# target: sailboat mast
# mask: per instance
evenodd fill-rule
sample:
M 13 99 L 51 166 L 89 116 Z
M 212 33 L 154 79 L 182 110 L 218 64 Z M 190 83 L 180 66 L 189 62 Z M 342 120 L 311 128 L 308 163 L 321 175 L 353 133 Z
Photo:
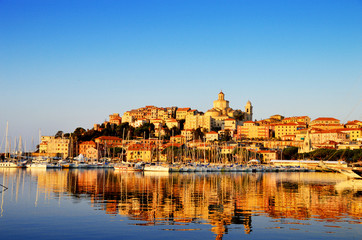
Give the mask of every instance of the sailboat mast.
M 7 123 L 6 131 L 6 135 L 5 139 L 6 137 L 5 151 L 5 158 L 6 156 L 8 145 L 8 121 Z

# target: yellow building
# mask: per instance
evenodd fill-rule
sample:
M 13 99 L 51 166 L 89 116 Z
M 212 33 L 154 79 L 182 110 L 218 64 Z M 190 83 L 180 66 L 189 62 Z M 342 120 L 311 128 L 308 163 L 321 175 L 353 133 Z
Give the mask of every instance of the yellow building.
M 269 126 L 260 126 L 256 123 L 252 121 L 247 121 L 245 122 L 244 122 L 243 126 L 238 126 L 237 129 L 237 137 L 238 139 L 245 138 L 249 138 L 249 139 L 253 138 L 264 139 L 268 139 L 270 136 Z
M 272 160 L 278 159 L 278 153 L 277 151 L 267 150 L 261 150 L 257 151 L 257 153 L 262 155 L 263 163 L 270 163 L 271 159 Z
M 212 131 L 207 133 L 206 134 L 206 141 L 210 142 L 213 141 L 217 141 L 219 137 L 218 133 L 214 131 Z
M 186 117 L 184 129 L 193 129 L 202 128 L 206 130 L 206 131 L 210 131 L 212 122 L 210 116 L 200 115 L 190 115 L 186 116 Z
M 224 122 L 224 129 L 226 130 L 235 131 L 237 127 L 237 121 L 235 119 L 229 118 L 230 119 L 225 119 Z
M 361 142 L 362 136 L 362 128 L 357 129 L 357 128 L 353 130 L 350 133 L 350 140 L 355 141 L 360 140 Z
M 306 125 L 299 124 L 295 123 L 287 123 L 283 124 L 279 124 L 275 125 L 275 137 L 278 138 L 282 138 L 282 136 L 287 135 L 295 135 L 297 132 L 297 130 L 301 129 L 306 127 Z
M 186 141 L 189 141 L 193 139 L 193 130 L 191 129 L 184 129 L 186 130 L 182 130 L 181 133 L 182 136 L 185 137 Z
M 188 112 L 192 109 L 188 108 L 178 108 L 176 112 L 176 119 L 179 120 L 185 120 L 187 115 L 189 115 Z
M 153 145 L 145 144 L 133 144 L 129 146 L 127 150 L 127 161 L 133 162 L 142 161 L 147 162 L 151 162 L 152 151 Z
M 178 128 L 180 128 L 180 124 L 179 123 L 176 119 L 171 118 L 167 118 L 165 122 L 166 122 L 166 127 L 167 125 L 168 129 L 171 129 L 175 127 Z
M 41 142 L 39 145 L 39 153 L 47 153 L 48 151 L 48 143 L 46 142 Z
M 67 158 L 70 154 L 70 139 L 62 138 L 57 138 L 53 136 L 43 136 L 42 135 L 41 140 L 42 141 L 40 145 L 41 149 L 39 149 L 41 154 L 42 153 L 43 153 L 51 155 L 56 155 L 63 158 Z
M 362 128 L 345 128 L 347 129 L 342 129 L 339 131 L 347 133 L 349 138 L 349 140 L 354 141 L 361 141 L 362 139 Z

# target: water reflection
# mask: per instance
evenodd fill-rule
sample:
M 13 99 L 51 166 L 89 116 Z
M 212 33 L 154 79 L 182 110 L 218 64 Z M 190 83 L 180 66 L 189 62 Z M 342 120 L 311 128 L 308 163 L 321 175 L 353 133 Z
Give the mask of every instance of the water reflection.
M 17 201 L 19 192 L 24 192 L 25 182 L 34 182 L 29 187 L 36 191 L 34 205 L 37 206 L 39 198 L 57 198 L 60 202 L 63 196 L 71 196 L 73 203 L 87 199 L 93 209 L 103 211 L 108 214 L 115 214 L 127 217 L 133 225 L 154 226 L 167 225 L 162 229 L 172 231 L 201 230 L 193 224 L 206 225 L 211 225 L 211 231 L 216 235 L 216 239 L 221 239 L 229 230 L 231 226 L 241 226 L 245 234 L 250 234 L 253 230 L 252 220 L 256 216 L 264 215 L 272 222 L 278 224 L 271 228 L 281 228 L 288 224 L 309 225 L 307 221 L 303 222 L 300 220 L 311 220 L 323 222 L 325 227 L 334 228 L 341 227 L 335 224 L 342 221 L 354 224 L 360 224 L 362 213 L 362 181 L 346 179 L 343 175 L 328 173 L 229 173 L 186 174 L 176 173 L 130 173 L 111 170 L 84 170 L 0 169 L 1 184 L 8 187 L 8 194 L 12 194 L 11 198 Z M 1 215 L 4 215 L 4 191 L 2 194 Z M 299 228 L 291 227 L 290 230 L 299 230 Z

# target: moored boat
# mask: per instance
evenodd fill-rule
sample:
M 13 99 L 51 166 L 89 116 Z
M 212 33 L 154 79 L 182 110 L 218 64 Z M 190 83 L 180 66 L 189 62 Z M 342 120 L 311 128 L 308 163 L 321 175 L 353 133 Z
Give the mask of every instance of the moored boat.
M 144 171 L 148 171 L 163 172 L 168 172 L 170 171 L 170 167 L 169 166 L 159 165 L 161 164 L 150 163 L 152 164 L 148 164 L 144 166 Z
M 3 161 L 5 162 L 0 162 L 0 168 L 15 168 L 19 167 L 17 163 L 10 161 Z

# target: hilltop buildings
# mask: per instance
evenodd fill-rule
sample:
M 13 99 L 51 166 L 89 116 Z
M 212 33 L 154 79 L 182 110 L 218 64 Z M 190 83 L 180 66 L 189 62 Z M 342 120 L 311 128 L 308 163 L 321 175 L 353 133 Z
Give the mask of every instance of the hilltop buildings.
M 95 124 L 93 131 L 98 131 L 98 135 L 90 141 L 79 141 L 71 143 L 70 139 L 47 136 L 42 137 L 38 153 L 50 156 L 71 157 L 80 154 L 89 159 L 97 159 L 110 155 L 107 149 L 124 149 L 115 155 L 126 161 L 151 161 L 157 149 L 164 149 L 172 143 L 172 147 L 185 148 L 202 151 L 208 150 L 210 158 L 212 154 L 219 156 L 228 155 L 228 159 L 239 159 L 239 157 L 230 157 L 235 149 L 245 149 L 253 152 L 255 157 L 259 157 L 266 161 L 278 157 L 284 148 L 293 146 L 300 148 L 300 152 L 306 153 L 318 148 L 362 149 L 362 121 L 356 120 L 341 124 L 340 120 L 329 117 L 320 117 L 313 120 L 307 116 L 298 116 L 286 117 L 279 115 L 274 115 L 267 119 L 253 121 L 253 106 L 249 100 L 246 104 L 243 111 L 239 109 L 232 109 L 223 92 L 219 92 L 217 99 L 213 103 L 213 107 L 204 113 L 188 107 L 168 107 L 162 108 L 151 105 L 125 112 L 122 117 L 116 113 L 109 115 L 109 120 L 101 124 Z M 117 127 L 124 123 L 133 127 L 134 131 L 146 125 L 146 129 L 142 129 L 142 136 L 129 138 L 129 132 L 114 132 Z M 102 130 L 113 131 L 112 136 L 99 136 Z M 159 159 L 168 159 L 164 153 L 159 155 Z M 150 137 L 155 144 L 147 144 L 146 141 L 152 142 Z M 144 134 L 145 130 L 149 131 L 149 136 Z

